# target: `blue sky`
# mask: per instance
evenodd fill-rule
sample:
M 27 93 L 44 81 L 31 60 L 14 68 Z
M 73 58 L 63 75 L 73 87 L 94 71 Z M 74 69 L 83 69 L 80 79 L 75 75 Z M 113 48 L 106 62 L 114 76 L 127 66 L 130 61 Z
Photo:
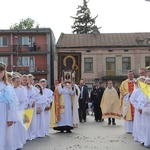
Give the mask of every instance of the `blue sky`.
M 24 19 L 28 17 L 33 19 L 40 24 L 40 27 L 47 27 L 52 29 L 57 40 L 61 32 L 68 33 L 72 32 L 71 26 L 73 23 L 73 19 L 69 16 L 75 16 L 77 10 L 77 6 L 83 4 L 83 0 L 42 0 L 44 1 L 38 0 L 28 0 L 24 1 L 16 0 L 7 0 L 1 1 L 0 18 L 0 29 L 9 29 L 10 25 L 17 22 L 18 23 L 20 19 Z M 98 15 L 96 22 L 97 27 L 102 27 L 100 30 L 101 33 L 107 33 L 130 32 L 150 32 L 150 2 L 143 0 L 89 0 L 88 6 L 90 9 L 92 18 Z

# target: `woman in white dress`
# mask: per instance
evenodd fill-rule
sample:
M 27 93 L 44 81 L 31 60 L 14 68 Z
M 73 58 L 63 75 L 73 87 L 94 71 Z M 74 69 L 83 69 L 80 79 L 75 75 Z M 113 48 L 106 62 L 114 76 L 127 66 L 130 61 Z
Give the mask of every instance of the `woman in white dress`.
M 131 95 L 130 100 L 130 101 L 134 107 L 135 108 L 134 117 L 133 131 L 134 141 L 136 142 L 140 142 L 140 144 L 143 140 L 142 129 L 142 124 L 141 126 L 142 121 L 141 118 L 142 120 L 141 116 L 142 117 L 139 111 L 138 110 L 138 104 L 140 100 L 140 98 L 139 98 L 142 93 L 142 91 L 140 87 L 139 86 L 139 81 L 144 82 L 146 78 L 147 77 L 141 76 L 138 78 L 137 79 L 137 87 L 133 92 Z
M 142 119 L 141 122 L 142 126 L 143 142 L 142 144 L 146 147 L 150 147 L 150 98 L 147 98 L 145 94 L 143 92 L 140 96 L 140 100 L 138 102 L 138 107 L 139 111 L 142 115 Z M 150 85 L 150 78 L 147 78 L 145 81 L 145 82 L 149 87 Z
M 27 95 L 23 87 L 20 85 L 21 81 L 20 76 L 13 76 L 12 78 L 12 82 L 14 89 L 15 92 L 18 99 L 18 111 L 25 110 L 28 106 L 28 102 L 27 104 L 28 100 Z M 20 122 L 16 122 L 15 125 L 15 136 L 14 134 L 15 142 L 15 147 L 16 149 L 21 148 L 23 148 L 23 146 L 26 142 L 27 131 L 25 129 Z
M 28 108 L 34 108 L 34 111 L 32 120 L 29 129 L 28 127 L 27 136 L 27 140 L 32 140 L 36 138 L 36 136 L 37 130 L 36 125 L 37 119 L 36 121 L 37 117 L 36 119 L 36 113 L 35 98 L 35 92 L 34 90 L 29 83 L 29 80 L 27 75 L 23 75 L 21 78 L 21 84 L 24 88 L 26 93 L 27 93 L 28 99 Z
M 47 105 L 47 98 L 43 93 L 42 86 L 39 84 L 35 84 L 35 86 L 39 91 L 38 95 L 36 97 L 36 101 L 35 105 L 36 103 L 36 107 L 37 123 L 37 137 L 45 137 L 45 118 L 44 114 L 45 116 L 44 112 L 45 108 Z
M 1 150 L 9 150 L 6 148 L 6 139 L 7 131 L 8 131 L 10 126 L 12 126 L 14 122 L 18 121 L 17 115 L 17 111 L 16 104 L 15 100 L 13 87 L 8 83 L 7 79 L 6 70 L 6 66 L 2 63 L 0 63 L 0 119 L 1 117 L 0 126 L 0 146 Z M 7 145 L 8 148 L 10 146 L 8 145 Z M 12 149 L 8 149 L 10 150 Z

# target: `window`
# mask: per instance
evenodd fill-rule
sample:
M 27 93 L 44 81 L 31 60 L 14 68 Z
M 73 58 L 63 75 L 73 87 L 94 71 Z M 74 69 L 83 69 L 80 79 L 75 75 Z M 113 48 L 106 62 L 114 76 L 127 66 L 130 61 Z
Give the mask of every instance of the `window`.
M 150 57 L 145 57 L 145 65 L 146 67 L 150 66 Z
M 34 37 L 18 37 L 18 44 L 24 46 L 29 46 L 33 45 L 34 39 Z
M 29 37 L 22 37 L 22 45 L 29 45 Z
M 122 70 L 131 70 L 131 58 L 129 57 L 123 57 L 122 60 Z
M 108 52 L 113 52 L 113 50 L 108 50 Z
M 21 57 L 23 58 L 19 57 L 18 58 L 18 66 L 22 66 L 26 67 L 30 66 L 34 66 L 35 62 L 35 58 L 33 57 Z
M 8 58 L 6 57 L 0 57 L 0 62 L 4 63 L 4 64 L 8 65 Z
M 115 60 L 115 57 L 107 57 L 106 60 L 107 63 L 113 62 L 114 64 Z
M 109 76 L 115 76 L 116 72 L 116 61 L 115 57 L 107 57 L 106 60 L 106 75 Z
M 0 37 L 0 46 L 7 46 L 7 37 Z
M 93 71 L 93 58 L 84 58 L 84 66 L 85 72 Z
M 128 52 L 128 50 L 124 50 L 124 52 Z

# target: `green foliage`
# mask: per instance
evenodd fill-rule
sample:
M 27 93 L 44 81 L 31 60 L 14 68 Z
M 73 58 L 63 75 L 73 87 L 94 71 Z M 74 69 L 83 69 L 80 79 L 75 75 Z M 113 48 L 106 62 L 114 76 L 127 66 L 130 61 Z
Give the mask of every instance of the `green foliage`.
M 88 1 L 84 0 L 83 1 L 83 6 L 78 6 L 77 10 L 76 17 L 70 17 L 74 19 L 74 24 L 70 27 L 73 29 L 73 33 L 81 34 L 96 33 L 100 33 L 99 31 L 100 27 L 99 29 L 95 24 L 95 21 L 98 16 L 98 15 L 95 17 L 93 18 L 92 19 L 90 10 L 87 5 Z
M 18 23 L 14 23 L 14 24 L 10 26 L 10 29 L 30 29 L 34 27 L 35 21 L 31 18 L 27 17 L 29 18 L 23 19 L 21 19 L 19 23 L 18 25 Z M 36 28 L 39 28 L 39 24 L 38 25 L 37 23 Z

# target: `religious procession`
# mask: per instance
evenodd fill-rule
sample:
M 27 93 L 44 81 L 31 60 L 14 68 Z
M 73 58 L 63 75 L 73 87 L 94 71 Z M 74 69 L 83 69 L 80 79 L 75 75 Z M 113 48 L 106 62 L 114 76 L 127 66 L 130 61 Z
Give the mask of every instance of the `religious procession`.
M 135 79 L 133 71 L 129 71 L 127 75 L 127 79 L 123 81 L 118 89 L 113 86 L 113 81 L 109 80 L 107 82 L 107 87 L 105 88 L 102 80 L 95 80 L 92 90 L 89 94 L 87 86 L 83 78 L 81 79 L 79 85 L 75 84 L 74 77 L 71 78 L 70 72 L 64 72 L 64 76 L 59 84 L 57 79 L 55 80 L 55 84 L 49 88 L 48 87 L 47 80 L 43 78 L 36 83 L 34 83 L 34 78 L 33 74 L 23 75 L 17 72 L 10 73 L 6 71 L 6 66 L 2 63 L 0 63 L 0 112 L 1 116 L 0 129 L 0 150 L 21 150 L 27 141 L 31 141 L 37 138 L 43 138 L 49 135 L 49 127 L 63 134 L 64 132 L 71 133 L 74 128 L 78 128 L 80 123 L 88 123 L 86 118 L 88 114 L 93 115 L 95 122 L 102 122 L 108 119 L 108 126 L 112 125 L 116 125 L 115 119 L 119 119 L 123 118 L 125 122 L 125 132 L 133 136 L 133 140 L 146 147 L 150 147 L 150 127 L 149 122 L 150 112 L 149 91 L 150 78 L 147 77 L 147 72 L 145 68 L 139 68 L 139 77 Z

